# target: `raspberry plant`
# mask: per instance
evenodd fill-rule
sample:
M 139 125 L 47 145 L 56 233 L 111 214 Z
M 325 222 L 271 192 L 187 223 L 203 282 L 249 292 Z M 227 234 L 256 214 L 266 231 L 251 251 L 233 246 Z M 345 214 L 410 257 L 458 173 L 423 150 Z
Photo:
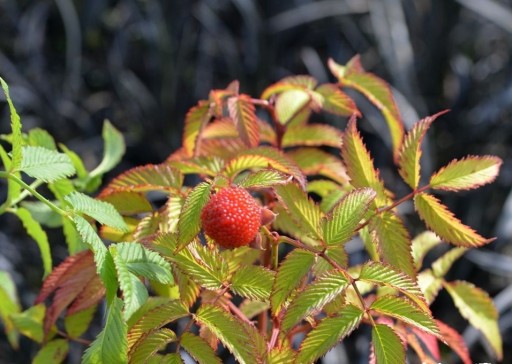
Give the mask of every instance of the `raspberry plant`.
M 15 348 L 20 333 L 42 344 L 35 361 L 62 362 L 72 341 L 86 345 L 83 363 L 181 363 L 184 351 L 200 363 L 220 363 L 231 354 L 240 363 L 313 363 L 347 336 L 371 331 L 370 363 L 403 363 L 410 354 L 429 364 L 443 361 L 444 345 L 452 349 L 465 364 L 472 361 L 460 333 L 432 316 L 430 306 L 442 288 L 448 292 L 460 314 L 483 334 L 498 361 L 503 356 L 496 311 L 489 295 L 469 282 L 444 279 L 452 264 L 468 250 L 491 242 L 463 223 L 433 194 L 437 192 L 470 190 L 494 181 L 502 161 L 495 156 L 469 156 L 449 163 L 430 176 L 421 175 L 421 145 L 428 128 L 443 112 L 420 120 L 406 133 L 390 89 L 384 80 L 364 70 L 357 56 L 343 66 L 330 59 L 328 66 L 338 82 L 320 85 L 307 75 L 287 77 L 265 89 L 259 99 L 240 93 L 236 80 L 225 89 L 212 90 L 208 100 L 202 100 L 186 114 L 182 146 L 159 165 L 146 165 L 130 169 L 109 182 L 94 199 L 87 195 L 100 185 L 102 175 L 120 159 L 124 146 L 119 133 L 108 123 L 104 124 L 105 152 L 102 164 L 89 173 L 77 155 L 61 144 L 59 152 L 52 138 L 41 129 L 22 134 L 20 120 L 10 99 L 6 84 L 2 83 L 11 112 L 12 134 L 4 138 L 13 144 L 10 154 L 0 148 L 4 169 L 0 174 L 8 183 L 8 195 L 1 211 L 17 214 L 40 248 L 46 277 L 33 307 L 21 312 L 12 280 L 4 273 L 0 285 L 0 311 L 7 337 Z M 358 129 L 362 114 L 345 89 L 356 89 L 380 110 L 390 132 L 391 153 L 399 174 L 412 192 L 396 198 L 380 176 Z M 60 219 L 71 255 L 56 267 L 51 266 L 50 244 L 42 227 L 51 215 Z M 396 207 L 410 199 L 427 230 L 412 237 Z M 106 302 L 103 327 L 92 344 L 83 340 L 100 302 Z M 352 265 L 344 246 L 353 239 L 363 241 L 368 261 Z M 311 121 L 322 110 L 347 121 L 344 130 Z M 232 230 L 215 226 L 218 203 L 238 225 Z M 217 200 L 228 191 L 238 191 L 248 203 L 241 208 Z M 447 249 L 428 267 L 422 262 L 427 253 L 440 244 Z M 46 183 L 53 196 L 45 196 L 36 190 Z M 44 207 L 45 214 L 36 214 L 35 206 Z

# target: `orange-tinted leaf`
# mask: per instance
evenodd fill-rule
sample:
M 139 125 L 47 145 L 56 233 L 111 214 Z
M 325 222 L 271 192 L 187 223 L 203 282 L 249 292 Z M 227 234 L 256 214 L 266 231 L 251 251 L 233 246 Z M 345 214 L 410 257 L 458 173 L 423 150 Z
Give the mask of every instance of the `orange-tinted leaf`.
M 442 168 L 433 175 L 430 180 L 430 186 L 435 189 L 457 191 L 474 189 L 494 181 L 498 174 L 502 161 L 500 158 L 492 156 L 468 156 L 468 157 L 450 162 L 448 165 Z
M 417 122 L 411 130 L 407 134 L 400 149 L 398 159 L 399 172 L 405 182 L 413 189 L 417 189 L 420 179 L 420 160 L 422 152 L 421 148 L 421 144 L 428 129 L 434 120 L 439 116 L 447 112 L 448 111 L 444 111 L 425 118 Z
M 319 175 L 327 177 L 343 185 L 348 184 L 349 180 L 346 169 L 341 160 L 337 157 L 318 148 L 312 148 L 304 147 L 293 150 L 286 154 L 291 157 L 300 168 L 302 172 L 309 176 Z
M 425 347 L 432 356 L 432 357 L 440 362 L 441 356 L 438 343 L 438 339 L 433 335 L 425 332 L 416 328 L 411 329 L 418 338 L 419 338 Z M 443 336 L 443 333 L 439 326 L 439 321 L 434 320 L 438 326 L 441 336 Z
M 331 71 L 338 79 L 341 85 L 346 87 L 353 88 L 360 92 L 364 95 L 382 112 L 390 130 L 394 156 L 397 158 L 399 149 L 404 135 L 404 129 L 401 117 L 393 96 L 389 85 L 383 80 L 377 76 L 364 70 L 361 64 L 359 56 L 354 56 L 345 67 L 338 64 L 333 60 L 329 58 L 328 65 Z
M 346 94 L 340 90 L 338 86 L 334 84 L 323 84 L 315 89 L 316 92 L 323 96 L 323 109 L 328 112 L 338 115 L 343 116 L 349 116 L 353 114 L 360 115 L 359 111 L 353 100 Z
M 238 138 L 239 136 L 238 132 L 235 125 L 231 119 L 226 117 L 227 118 L 220 118 L 213 121 L 207 125 L 203 131 L 202 135 L 203 139 L 231 138 Z
M 259 126 L 256 117 L 254 104 L 251 102 L 251 98 L 248 96 L 243 94 L 237 97 L 232 97 L 228 99 L 228 111 L 236 126 L 240 137 L 247 147 L 254 147 L 258 146 L 260 137 L 259 134 Z
M 382 206 L 387 204 L 388 200 L 384 185 L 379 176 L 379 171 L 374 168 L 373 160 L 370 155 L 356 127 L 356 118 L 354 114 L 349 121 L 347 128 L 343 136 L 343 141 L 341 150 L 343 159 L 347 168 L 347 173 L 351 179 L 350 183 L 357 188 L 370 187 L 377 192 L 376 202 L 378 207 Z
M 225 99 L 231 96 L 238 95 L 239 89 L 239 82 L 236 80 L 230 83 L 225 89 L 215 89 L 210 91 L 209 96 L 209 100 L 210 104 L 213 104 L 213 110 L 216 117 L 222 117 L 223 113 L 223 107 L 225 103 Z
M 464 364 L 471 364 L 472 362 L 469 351 L 466 345 L 462 336 L 454 329 L 440 320 L 436 320 L 437 325 L 441 334 L 445 341 L 452 350 L 458 354 Z
M 340 147 L 341 143 L 342 133 L 337 129 L 325 124 L 307 124 L 305 125 L 299 125 L 287 128 L 287 129 L 283 137 L 282 144 L 283 147 L 308 146 L 329 146 L 337 148 Z
M 275 105 L 276 116 L 278 120 L 282 125 L 286 125 L 290 122 L 302 112 L 308 109 L 311 99 L 310 93 L 302 89 L 291 89 L 293 90 L 286 91 L 278 95 Z
M 190 109 L 186 116 L 183 137 L 183 145 L 186 156 L 191 156 L 196 154 L 200 148 L 200 133 L 211 118 L 209 102 L 205 101 L 199 101 L 199 104 Z
M 126 191 L 118 191 L 113 193 L 103 194 L 100 200 L 108 202 L 113 205 L 120 214 L 125 215 L 132 215 L 145 212 L 149 212 L 153 210 L 153 208 L 151 204 L 143 194 L 141 193 Z
M 483 245 L 493 240 L 486 239 L 478 234 L 471 228 L 465 225 L 458 219 L 454 215 L 446 206 L 440 203 L 438 199 L 431 195 L 426 193 L 421 193 L 416 195 L 414 199 L 415 207 L 418 212 L 421 219 L 425 222 L 429 229 L 436 233 L 440 237 L 444 240 L 457 246 L 470 247 L 475 247 Z
M 266 99 L 270 98 L 270 96 L 294 89 L 314 89 L 318 82 L 312 77 L 308 75 L 296 75 L 283 78 L 278 82 L 271 85 L 265 89 L 260 97 L 262 99 Z

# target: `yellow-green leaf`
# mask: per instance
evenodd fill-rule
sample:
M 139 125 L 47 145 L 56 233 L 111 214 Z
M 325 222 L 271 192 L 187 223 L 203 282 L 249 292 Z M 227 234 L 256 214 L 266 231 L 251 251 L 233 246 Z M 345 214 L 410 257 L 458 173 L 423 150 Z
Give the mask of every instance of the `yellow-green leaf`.
M 215 352 L 205 340 L 189 332 L 184 332 L 180 338 L 180 343 L 183 348 L 200 364 L 222 364 L 220 357 L 216 356 Z
M 286 125 L 288 123 L 302 111 L 306 109 L 311 99 L 310 94 L 306 91 L 299 88 L 291 89 L 291 90 L 280 93 L 277 98 L 275 106 L 276 115 L 278 120 L 282 125 Z
M 415 196 L 414 201 L 415 207 L 420 217 L 426 224 L 428 228 L 434 232 L 445 241 L 453 244 L 457 246 L 470 247 L 474 247 L 481 246 L 495 239 L 486 239 L 480 235 L 471 228 L 465 225 L 444 205 L 440 203 L 438 199 L 431 195 L 426 193 L 420 193 Z
M 22 125 L 19 116 L 11 99 L 8 86 L 6 82 L 0 76 L 0 83 L 4 91 L 9 108 L 10 114 L 12 134 L 12 149 L 11 170 L 17 170 L 21 166 L 22 158 L 22 147 L 23 143 L 22 132 Z
M 185 119 L 185 123 L 183 135 L 183 144 L 184 150 L 187 156 L 197 155 L 200 145 L 200 134 L 211 118 L 209 102 L 205 101 L 199 101 L 199 103 L 188 111 Z
M 456 281 L 452 282 L 446 282 L 444 286 L 453 299 L 456 306 L 459 310 L 462 316 L 468 320 L 470 324 L 482 332 L 484 336 L 490 344 L 495 354 L 498 361 L 501 361 L 503 357 L 502 339 L 498 325 L 498 313 L 494 305 L 492 300 L 486 292 L 470 283 L 463 281 Z
M 257 121 L 254 104 L 251 102 L 251 98 L 247 95 L 242 94 L 238 96 L 229 98 L 227 102 L 229 114 L 233 120 L 238 131 L 240 137 L 247 147 L 254 147 L 258 146 L 260 138 L 258 121 Z
M 416 271 L 420 270 L 422 266 L 423 260 L 426 254 L 433 248 L 442 243 L 442 240 L 434 233 L 430 231 L 426 231 L 416 236 L 412 241 L 412 253 Z
M 500 158 L 493 156 L 484 156 L 480 157 L 474 156 L 467 156 L 466 158 L 452 161 L 446 166 L 442 168 L 433 175 L 430 180 L 430 186 L 435 189 L 456 191 L 474 189 L 494 181 L 499 172 L 502 161 Z
M 425 269 L 418 274 L 417 279 L 418 285 L 421 289 L 427 303 L 430 304 L 434 301 L 442 287 L 443 279 L 436 277 L 433 273 L 431 269 Z
M 336 115 L 345 116 L 349 116 L 353 114 L 359 115 L 360 113 L 357 107 L 352 99 L 348 95 L 341 91 L 337 85 L 333 84 L 325 84 L 318 86 L 315 90 L 316 92 L 323 96 L 323 109 L 326 111 Z
M 287 128 L 283 137 L 282 144 L 283 147 L 310 146 L 329 146 L 337 148 L 341 147 L 342 133 L 338 129 L 328 125 L 322 124 L 308 124 L 304 125 L 298 125 Z
M 33 359 L 32 364 L 44 364 L 51 363 L 58 364 L 63 362 L 67 355 L 69 350 L 69 345 L 68 340 L 64 339 L 55 339 L 47 343 L 41 348 Z
M 375 356 L 377 364 L 392 364 L 405 363 L 405 349 L 399 337 L 392 328 L 384 324 L 376 324 L 372 329 L 372 336 L 373 352 Z
M 17 314 L 21 311 L 21 307 L 18 298 L 15 284 L 8 272 L 4 271 L 0 271 L 0 316 L 8 341 L 14 348 L 18 348 L 18 334 L 15 329 L 11 315 Z M 42 328 L 41 333 L 42 335 Z

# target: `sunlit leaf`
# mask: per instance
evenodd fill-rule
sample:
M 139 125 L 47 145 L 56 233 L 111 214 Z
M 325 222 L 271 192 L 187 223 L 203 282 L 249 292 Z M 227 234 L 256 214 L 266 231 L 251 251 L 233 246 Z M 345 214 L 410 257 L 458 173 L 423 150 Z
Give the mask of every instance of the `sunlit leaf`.
M 313 253 L 299 249 L 295 249 L 287 255 L 285 259 L 281 263 L 278 269 L 272 290 L 272 294 L 270 298 L 271 306 L 274 316 L 276 316 L 282 305 L 305 277 L 315 260 L 315 256 Z
M 329 146 L 337 148 L 341 147 L 342 132 L 331 126 L 323 124 L 308 124 L 306 125 L 299 125 L 287 128 L 282 141 L 282 146 L 285 147 L 308 146 Z
M 78 338 L 86 332 L 90 325 L 94 317 L 96 310 L 96 306 L 92 306 L 88 308 L 71 314 L 68 313 L 65 318 L 64 325 L 65 323 L 66 332 L 70 338 Z
M 0 271 L 0 316 L 4 329 L 6 335 L 9 342 L 14 348 L 18 348 L 18 335 L 14 328 L 11 315 L 19 313 L 21 311 L 21 307 L 18 298 L 15 284 L 10 274 L 5 271 Z
M 269 299 L 275 276 L 274 272 L 259 266 L 248 265 L 236 271 L 233 276 L 230 288 L 238 295 L 252 299 L 255 299 L 263 301 L 268 301 Z
M 433 189 L 456 191 L 474 189 L 494 181 L 498 174 L 502 161 L 500 158 L 492 156 L 469 156 L 462 159 L 453 161 L 432 175 L 430 181 L 430 185 Z
M 467 250 L 466 248 L 452 248 L 447 252 L 433 262 L 431 266 L 433 272 L 435 276 L 441 278 L 445 276 L 448 272 L 452 266 L 454 262 L 460 258 Z
M 390 327 L 384 324 L 376 324 L 372 329 L 372 337 L 373 351 L 378 364 L 390 364 L 405 363 L 405 349 L 397 333 Z
M 465 225 L 444 205 L 440 203 L 438 199 L 431 195 L 426 193 L 418 193 L 414 199 L 415 207 L 420 217 L 426 224 L 428 228 L 434 232 L 445 241 L 458 246 L 469 247 L 475 247 L 483 245 L 493 240 L 486 239 L 478 234 L 471 228 Z
M 222 362 L 220 358 L 216 355 L 214 350 L 201 338 L 189 332 L 184 332 L 180 338 L 180 343 L 183 348 L 200 364 L 221 364 Z
M 376 191 L 377 195 L 376 200 L 377 206 L 386 205 L 388 200 L 383 183 L 379 176 L 379 172 L 374 167 L 373 161 L 357 129 L 355 116 L 352 116 L 348 124 L 346 130 L 343 135 L 342 152 L 342 156 L 351 180 L 350 182 L 354 187 L 359 188 L 369 187 Z
M 418 285 L 421 289 L 427 303 L 430 304 L 434 301 L 442 287 L 443 279 L 439 278 L 434 275 L 431 269 L 425 269 L 418 274 L 417 279 Z
M 302 111 L 306 109 L 311 99 L 310 95 L 307 91 L 298 88 L 285 91 L 279 94 L 276 101 L 275 106 L 276 115 L 279 122 L 284 125 L 288 123 L 296 116 Z
M 11 167 L 10 165 L 11 170 L 17 170 L 21 166 L 22 160 L 22 147 L 23 143 L 22 132 L 22 126 L 20 118 L 12 101 L 10 95 L 8 86 L 4 79 L 0 77 L 0 83 L 5 94 L 7 103 L 8 103 L 10 113 L 12 136 L 12 152 Z
M 302 291 L 293 298 L 283 318 L 282 327 L 284 331 L 290 330 L 293 326 L 307 315 L 321 308 L 333 299 L 345 289 L 349 283 L 345 274 L 338 271 L 328 271 L 317 278 Z
M 120 214 L 125 215 L 133 215 L 153 211 L 153 207 L 146 197 L 142 193 L 123 191 L 114 192 L 107 195 L 103 195 L 99 197 L 102 201 L 108 202 L 113 205 Z
M 406 135 L 398 155 L 398 162 L 399 172 L 405 182 L 413 189 L 417 189 L 420 179 L 420 159 L 422 154 L 421 145 L 427 130 L 435 119 L 439 116 L 445 113 L 445 111 L 425 118 L 418 121 Z
M 432 249 L 442 243 L 442 240 L 434 233 L 430 231 L 425 231 L 415 237 L 412 241 L 412 253 L 416 270 L 418 271 L 422 266 L 423 260 L 427 253 Z
M 469 321 L 471 325 L 480 330 L 491 346 L 495 354 L 498 361 L 501 361 L 503 357 L 503 347 L 502 340 L 498 324 L 498 313 L 491 298 L 486 292 L 470 283 L 463 281 L 455 281 L 453 282 L 446 282 L 444 286 L 452 298 L 461 315 Z
M 39 248 L 41 258 L 43 262 L 44 270 L 44 275 L 45 277 L 51 272 L 52 268 L 52 260 L 48 238 L 47 234 L 42 228 L 40 224 L 36 221 L 28 210 L 22 207 L 20 207 L 13 211 L 19 218 L 22 222 L 25 229 L 28 235 L 32 237 L 36 242 Z
M 12 324 L 14 328 L 25 336 L 33 340 L 38 343 L 42 343 L 44 338 L 43 325 L 45 314 L 46 309 L 45 305 L 41 303 L 33 306 L 22 312 L 16 313 L 12 313 L 10 317 Z
M 350 178 L 348 177 L 345 167 L 339 158 L 318 148 L 306 147 L 293 150 L 287 153 L 288 156 L 293 159 L 303 172 L 304 174 L 312 176 L 319 175 L 327 177 L 343 185 L 347 185 Z
M 374 232 L 378 247 L 379 254 L 383 260 L 412 277 L 415 277 L 415 272 L 411 250 L 411 240 L 403 222 L 398 215 L 391 211 L 387 211 L 376 215 L 370 220 L 370 230 Z
M 338 80 L 341 86 L 352 88 L 360 92 L 381 111 L 388 125 L 391 135 L 391 140 L 393 148 L 393 152 L 396 160 L 403 139 L 404 131 L 402 120 L 400 114 L 389 85 L 383 80 L 377 76 L 364 70 L 361 64 L 359 56 L 354 56 L 345 67 L 338 64 L 331 59 L 328 60 L 328 65 L 332 73 Z
M 166 328 L 161 328 L 149 332 L 138 340 L 130 349 L 128 353 L 129 363 L 145 363 L 160 350 L 165 348 L 167 344 L 176 341 L 177 337 L 175 333 L 171 330 Z
M 323 96 L 323 109 L 326 111 L 336 115 L 345 116 L 349 116 L 353 114 L 359 115 L 360 113 L 357 107 L 352 99 L 348 95 L 341 91 L 337 85 L 333 84 L 324 84 L 319 86 L 314 90 Z
M 233 119 L 241 139 L 249 147 L 254 147 L 258 146 L 260 138 L 259 131 L 259 127 L 256 116 L 254 104 L 251 102 L 251 98 L 247 95 L 242 94 L 238 96 L 229 98 L 227 103 L 230 117 Z
M 22 149 L 22 153 L 23 157 L 20 165 L 19 170 L 34 178 L 49 182 L 73 175 L 76 172 L 71 160 L 66 154 L 51 150 L 42 147 L 24 146 Z
M 104 327 L 91 345 L 85 352 L 82 361 L 85 364 L 114 363 L 127 363 L 127 326 L 122 317 L 122 312 L 123 302 L 118 298 L 115 297 L 107 312 Z
M 390 295 L 386 295 L 377 298 L 372 304 L 370 308 L 375 311 L 388 316 L 393 317 L 417 328 L 433 335 L 439 336 L 438 328 L 431 315 L 424 312 L 407 300 L 403 298 Z
M 57 149 L 54 138 L 46 130 L 39 128 L 34 128 L 29 130 L 28 135 L 28 145 L 33 146 L 37 146 L 42 147 L 53 150 Z
M 182 209 L 178 223 L 178 239 L 179 243 L 177 249 L 181 249 L 191 242 L 197 235 L 201 229 L 200 222 L 200 217 L 202 209 L 206 204 L 210 198 L 211 184 L 203 182 L 194 187 L 189 193 L 186 198 Z
M 308 75 L 295 75 L 293 76 L 285 77 L 278 82 L 271 85 L 266 88 L 263 92 L 260 98 L 264 99 L 268 99 L 270 96 L 287 91 L 295 89 L 307 89 L 312 90 L 317 85 L 317 81 L 312 77 Z
M 107 120 L 105 120 L 103 126 L 102 135 L 104 143 L 103 157 L 101 162 L 95 169 L 90 172 L 89 178 L 93 178 L 104 175 L 107 172 L 113 169 L 120 161 L 125 152 L 126 149 L 122 133 L 118 130 Z
M 249 173 L 246 177 L 237 184 L 242 187 L 247 188 L 262 188 L 285 184 L 289 182 L 290 178 L 286 175 L 278 171 L 271 169 L 263 169 L 258 171 Z
M 297 359 L 297 363 L 311 363 L 324 355 L 337 343 L 352 332 L 360 323 L 364 313 L 361 309 L 353 305 L 347 305 L 335 316 L 331 317 L 327 317 L 321 320 L 316 327 L 309 332 L 300 347 Z
M 211 117 L 209 109 L 209 102 L 205 101 L 199 101 L 199 103 L 188 111 L 185 119 L 185 123 L 183 135 L 183 145 L 186 155 L 191 156 L 196 154 L 200 147 L 200 141 L 199 137 L 202 130 L 209 121 Z
M 368 187 L 363 189 L 359 189 L 345 195 L 341 201 L 336 205 L 328 216 L 322 219 L 323 225 L 323 231 L 324 241 L 329 245 L 342 244 L 349 240 L 354 235 L 355 231 L 368 209 L 369 205 L 375 197 L 375 192 Z
M 436 320 L 439 330 L 443 338 L 448 345 L 460 358 L 464 364 L 471 364 L 472 362 L 468 348 L 465 343 L 463 338 L 457 331 L 440 320 Z

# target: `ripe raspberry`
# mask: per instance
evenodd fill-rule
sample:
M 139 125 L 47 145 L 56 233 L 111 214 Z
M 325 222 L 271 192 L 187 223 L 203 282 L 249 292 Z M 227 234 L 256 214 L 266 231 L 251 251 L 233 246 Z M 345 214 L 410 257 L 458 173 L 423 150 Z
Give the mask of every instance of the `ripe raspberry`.
M 201 221 L 204 232 L 219 245 L 226 248 L 232 248 L 247 245 L 254 239 L 260 227 L 261 213 L 261 208 L 254 199 L 245 189 L 238 187 L 228 187 L 221 190 L 211 197 L 210 201 L 204 207 L 201 214 Z

